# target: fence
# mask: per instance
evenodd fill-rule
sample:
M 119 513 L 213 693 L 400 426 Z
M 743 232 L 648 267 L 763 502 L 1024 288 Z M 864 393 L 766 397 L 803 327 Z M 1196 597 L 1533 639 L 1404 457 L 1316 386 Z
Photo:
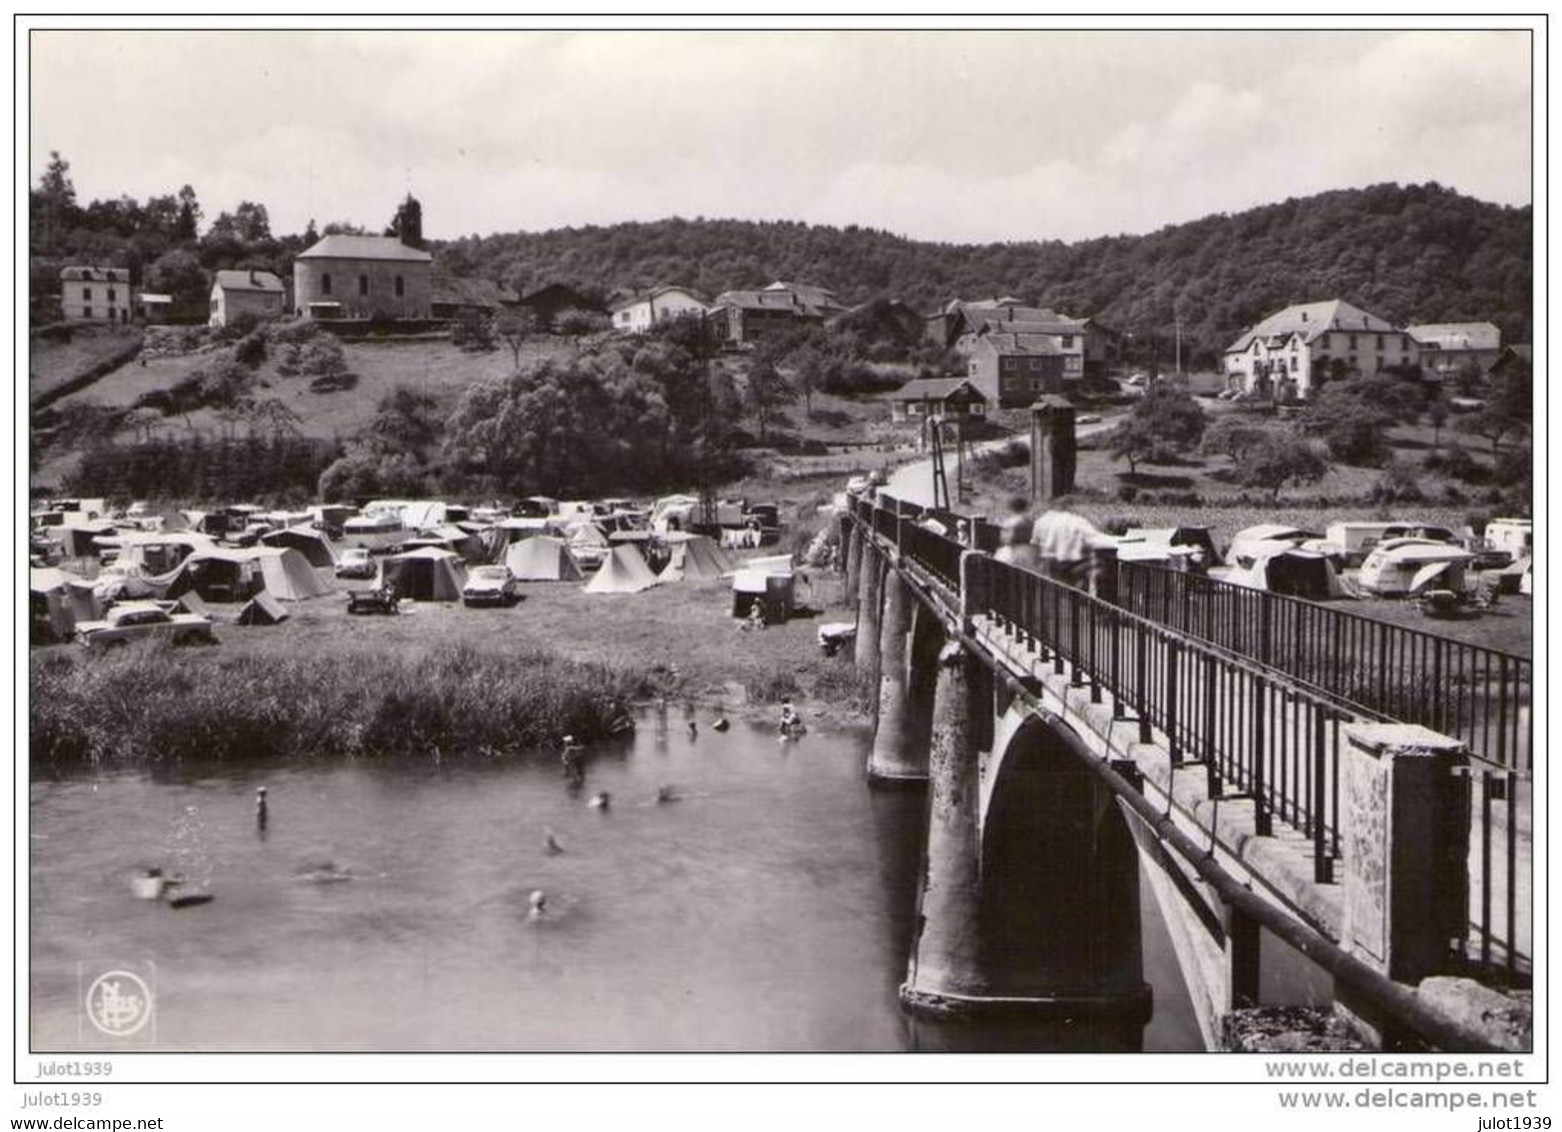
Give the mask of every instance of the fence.
M 978 612 L 1020 649 L 1112 707 L 1114 717 L 1136 726 L 1145 743 L 1156 729 L 1165 737 L 1172 765 L 1202 764 L 1213 797 L 1252 802 L 1257 835 L 1270 836 L 1276 819 L 1303 833 L 1311 844 L 1315 880 L 1331 884 L 1340 855 L 1340 758 L 1348 721 L 1388 719 L 1392 714 L 1338 697 L 1284 667 L 1288 655 L 1303 672 L 1303 651 L 1294 643 L 1308 635 L 1356 631 L 1316 617 L 1320 613 L 1380 625 L 1308 603 L 1134 564 L 1121 564 L 1116 605 L 1061 582 L 981 555 L 967 566 Z M 1477 804 L 1471 827 L 1471 930 L 1456 950 L 1513 976 L 1529 961 L 1512 942 L 1528 938 L 1528 925 L 1519 923 L 1529 862 L 1517 856 L 1521 822 L 1528 811 L 1528 778 L 1509 766 L 1488 767 L 1471 777 Z M 854 499 L 853 514 L 863 528 L 874 531 L 953 597 L 961 593 L 960 559 L 970 547 L 917 521 L 924 512 L 900 502 L 884 508 Z M 1275 600 L 1267 616 L 1252 598 Z
M 1321 604 L 1143 563 L 1119 562 L 1117 602 L 1133 612 L 1323 690 L 1339 700 L 1398 721 L 1416 723 L 1465 741 L 1477 759 L 1527 774 L 1532 769 L 1531 662 L 1526 658 L 1359 615 Z

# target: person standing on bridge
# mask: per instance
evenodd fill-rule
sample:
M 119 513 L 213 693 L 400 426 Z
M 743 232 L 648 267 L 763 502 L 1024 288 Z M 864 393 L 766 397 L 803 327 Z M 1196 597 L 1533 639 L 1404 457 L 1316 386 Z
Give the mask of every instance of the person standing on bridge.
M 1083 588 L 1088 586 L 1092 550 L 1099 546 L 1110 546 L 1113 542 L 1082 516 L 1062 510 L 1048 510 L 1036 521 L 1032 537 L 1042 573 L 1068 585 Z
M 1009 513 L 999 526 L 999 547 L 994 556 L 995 560 L 1031 570 L 1037 569 L 1037 547 L 1033 544 L 1034 522 L 1029 512 L 1029 505 L 1024 498 L 1016 496 L 1011 498 L 1008 505 Z

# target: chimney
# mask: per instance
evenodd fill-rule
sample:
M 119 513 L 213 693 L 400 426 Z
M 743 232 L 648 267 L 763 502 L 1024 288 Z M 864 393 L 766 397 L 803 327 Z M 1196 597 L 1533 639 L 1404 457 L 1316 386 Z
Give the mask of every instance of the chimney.
M 1301 312 L 1301 321 L 1305 323 L 1309 320 L 1309 314 L 1305 310 Z
M 250 277 L 250 282 L 252 286 L 259 287 L 259 282 L 257 272 L 252 268 L 249 273 Z

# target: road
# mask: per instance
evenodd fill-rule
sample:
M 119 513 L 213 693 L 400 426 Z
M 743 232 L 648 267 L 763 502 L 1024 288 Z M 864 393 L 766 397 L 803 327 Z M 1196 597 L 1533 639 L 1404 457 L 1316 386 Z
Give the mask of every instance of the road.
M 892 473 L 883 489 L 887 494 L 919 506 L 930 507 L 934 505 L 933 481 L 933 462 L 930 457 L 903 465 Z M 1108 430 L 1117 423 L 1118 417 L 1109 417 L 1098 422 L 1076 427 L 1076 438 L 1083 438 Z M 972 456 L 999 449 L 1017 437 L 1007 436 L 973 445 L 970 450 Z M 952 483 L 954 477 L 953 458 L 951 453 L 947 474 Z

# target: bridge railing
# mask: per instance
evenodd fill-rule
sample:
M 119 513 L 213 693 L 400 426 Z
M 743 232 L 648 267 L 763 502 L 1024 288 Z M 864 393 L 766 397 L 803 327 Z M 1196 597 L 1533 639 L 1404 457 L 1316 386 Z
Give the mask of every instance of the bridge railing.
M 1058 675 L 1068 673 L 1073 687 L 1088 687 L 1092 702 L 1108 702 L 1125 727 L 1137 726 L 1140 740 L 1148 743 L 1156 729 L 1165 737 L 1173 769 L 1195 762 L 1205 766 L 1212 795 L 1226 800 L 1247 799 L 1253 804 L 1255 833 L 1270 836 L 1276 818 L 1303 832 L 1312 844 L 1315 880 L 1331 883 L 1340 849 L 1338 769 L 1344 736 L 1342 724 L 1363 716 L 1272 676 L 1260 667 L 1054 579 L 984 557 L 971 562 L 982 611 L 1035 659 L 1053 664 Z
M 1477 759 L 1527 774 L 1532 768 L 1532 666 L 1529 659 L 1293 597 L 1258 590 L 1147 563 L 1119 562 L 1117 602 L 1133 612 L 1327 691 L 1341 701 L 1398 721 L 1416 723 L 1465 741 Z
M 1230 610 L 1249 600 L 1237 587 L 1215 582 L 1203 591 L 1141 580 L 1139 593 L 1125 601 L 1123 581 L 1138 568 L 1119 573 L 1118 606 L 1049 577 L 983 557 L 971 560 L 982 612 L 1020 648 L 1112 707 L 1113 715 L 1149 743 L 1154 729 L 1164 734 L 1174 768 L 1196 762 L 1206 768 L 1211 796 L 1253 803 L 1255 834 L 1269 835 L 1276 818 L 1303 833 L 1311 842 L 1315 880 L 1332 883 L 1340 853 L 1340 760 L 1348 721 L 1389 719 L 1388 713 L 1332 696 L 1279 664 L 1274 642 L 1294 639 L 1283 615 L 1264 631 L 1261 612 L 1253 622 Z M 1527 776 L 1508 765 L 1477 772 L 1471 855 L 1471 931 L 1457 951 L 1514 975 L 1527 964 L 1519 916 L 1527 898 L 1529 863 L 1518 851 L 1527 805 Z M 954 598 L 961 594 L 960 562 L 968 546 L 921 523 L 932 517 L 948 530 L 960 518 L 887 499 L 885 508 L 857 498 L 851 508 L 861 525 L 884 538 Z M 1259 641 L 1267 631 L 1269 665 L 1247 657 L 1243 649 L 1208 638 L 1198 628 L 1224 618 L 1233 628 L 1224 641 Z M 1307 623 L 1310 613 L 1294 615 L 1326 638 L 1330 622 Z M 1319 671 L 1296 665 L 1298 673 Z

